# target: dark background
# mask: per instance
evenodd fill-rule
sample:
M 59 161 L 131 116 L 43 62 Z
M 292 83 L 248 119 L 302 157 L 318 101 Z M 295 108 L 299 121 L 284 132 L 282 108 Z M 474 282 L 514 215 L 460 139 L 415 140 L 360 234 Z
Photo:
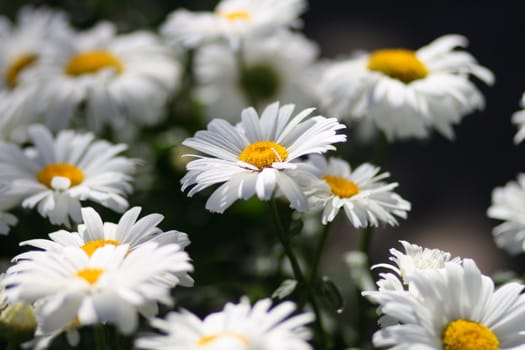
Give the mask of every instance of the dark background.
M 486 110 L 469 115 L 455 128 L 456 140 L 450 141 L 437 134 L 424 141 L 397 142 L 389 146 L 383 166 L 400 185 L 398 192 L 414 204 L 408 220 L 402 222 L 398 228 L 376 233 L 372 248 L 374 261 L 384 260 L 389 247 L 398 246 L 397 240 L 406 239 L 422 245 L 448 250 L 457 255 L 473 257 L 485 272 L 490 273 L 506 267 L 520 268 L 523 261 L 518 257 L 512 259 L 496 248 L 490 232 L 497 222 L 486 217 L 492 189 L 514 179 L 519 172 L 525 170 L 523 162 L 524 145 L 514 145 L 512 141 L 516 129 L 510 122 L 511 114 L 518 109 L 521 94 L 525 90 L 523 48 L 525 28 L 521 7 L 516 4 L 509 6 L 501 2 L 489 6 L 473 3 L 440 2 L 434 6 L 385 1 L 357 2 L 330 0 L 309 1 L 309 8 L 303 17 L 305 34 L 320 45 L 322 58 L 333 58 L 346 55 L 356 49 L 370 50 L 389 47 L 416 49 L 442 35 L 452 33 L 464 34 L 470 41 L 468 49 L 481 64 L 491 69 L 496 77 L 496 84 L 491 87 L 478 84 L 486 97 Z M 24 4 L 45 4 L 61 8 L 69 13 L 74 24 L 80 27 L 87 27 L 102 18 L 113 20 L 124 30 L 146 27 L 154 28 L 163 21 L 168 13 L 181 6 L 194 10 L 209 10 L 215 5 L 215 1 L 174 1 L 160 0 L 138 1 L 74 0 L 32 1 L 0 0 L 0 13 L 12 16 Z M 342 222 L 339 234 L 332 236 L 330 242 L 336 252 L 347 250 L 354 246 L 357 233 Z M 325 261 L 325 269 L 330 270 L 333 261 Z

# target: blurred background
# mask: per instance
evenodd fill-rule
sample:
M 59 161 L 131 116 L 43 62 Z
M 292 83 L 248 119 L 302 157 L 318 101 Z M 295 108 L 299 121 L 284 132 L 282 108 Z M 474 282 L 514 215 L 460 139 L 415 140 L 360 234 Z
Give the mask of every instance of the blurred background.
M 322 58 L 344 57 L 355 50 L 370 50 L 392 47 L 416 49 L 442 35 L 452 33 L 464 34 L 469 40 L 468 50 L 480 63 L 494 71 L 497 83 L 491 87 L 478 84 L 486 98 L 486 109 L 466 117 L 455 129 L 456 140 L 448 140 L 437 134 L 425 141 L 394 142 L 387 150 L 382 168 L 392 174 L 392 180 L 400 183 L 398 192 L 414 205 L 407 220 L 401 222 L 399 227 L 380 230 L 374 234 L 371 259 L 373 263 L 385 262 L 390 247 L 400 248 L 397 240 L 404 239 L 423 246 L 450 251 L 453 255 L 474 258 L 484 273 L 490 274 L 508 267 L 522 273 L 525 260 L 520 257 L 511 257 L 495 247 L 490 231 L 498 223 L 485 217 L 493 189 L 515 179 L 518 173 L 525 170 L 524 163 L 525 145 L 514 145 L 512 139 L 517 129 L 510 123 L 511 114 L 518 109 L 521 95 L 525 88 L 525 68 L 523 64 L 525 23 L 519 4 L 502 6 L 498 4 L 488 5 L 446 2 L 433 6 L 412 5 L 389 1 L 355 2 L 336 0 L 311 0 L 303 21 L 305 35 L 319 44 Z M 172 1 L 168 0 L 64 0 L 34 1 L 0 0 L 0 13 L 13 17 L 21 6 L 28 4 L 44 4 L 65 10 L 70 16 L 73 23 L 80 28 L 89 26 L 101 19 L 113 20 L 123 31 L 145 28 L 155 29 L 176 8 L 183 7 L 193 10 L 211 10 L 217 1 L 205 0 Z M 326 254 L 322 267 L 327 274 L 345 274 L 345 266 L 341 262 L 341 254 L 356 246 L 358 233 L 340 219 L 337 228 L 328 241 L 332 254 Z M 360 156 L 360 161 L 366 160 L 366 156 Z

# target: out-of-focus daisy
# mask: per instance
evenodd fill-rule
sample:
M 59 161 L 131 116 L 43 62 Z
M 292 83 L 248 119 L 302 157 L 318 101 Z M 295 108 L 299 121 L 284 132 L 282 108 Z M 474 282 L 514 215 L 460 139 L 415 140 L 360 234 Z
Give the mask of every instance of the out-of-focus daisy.
M 246 350 L 271 350 L 275 349 L 290 350 L 307 350 L 312 349 L 311 345 L 307 342 L 311 334 L 305 326 L 314 320 L 313 314 L 305 313 L 291 316 L 297 306 L 288 300 L 273 307 L 270 299 L 263 299 L 258 301 L 252 306 L 247 298 L 242 298 L 239 304 L 227 303 L 222 311 L 210 314 L 205 319 L 201 320 L 193 314 L 187 311 L 169 313 L 165 319 L 155 319 L 151 321 L 152 326 L 161 331 L 165 335 L 144 336 L 136 340 L 137 348 L 156 350 L 167 349 L 180 350 L 215 349 Z
M 0 42 L 2 45 L 2 51 L 0 51 L 0 71 L 2 74 L 2 79 L 0 79 L 0 90 L 11 90 L 16 88 L 19 84 L 19 79 L 20 75 L 25 69 L 34 64 L 42 57 L 61 46 L 66 44 L 72 32 L 65 14 L 62 12 L 43 7 L 37 8 L 26 6 L 20 10 L 16 19 L 16 23 L 12 23 L 4 17 L 0 17 Z
M 17 206 L 21 199 L 16 196 L 3 196 L 0 194 L 0 234 L 7 234 L 10 230 L 10 226 L 13 226 L 17 224 L 18 220 L 14 215 L 8 212 L 10 210 Z M 0 192 L 1 194 L 2 190 L 6 185 L 0 184 Z
M 98 249 L 90 256 L 83 250 L 77 247 L 66 247 L 61 251 L 35 251 L 29 260 L 27 254 L 8 270 L 3 284 L 6 288 L 6 295 L 10 301 L 37 302 L 40 306 L 36 308 L 39 334 L 50 334 L 69 327 L 77 327 L 108 322 L 115 324 L 121 332 L 129 334 L 136 329 L 138 322 L 138 311 L 148 317 L 153 317 L 157 310 L 156 302 L 172 305 L 170 289 L 177 284 L 162 277 L 168 274 L 176 274 L 193 270 L 188 255 L 175 244 L 159 246 L 155 242 L 150 242 L 130 251 L 128 245 L 107 245 Z
M 518 130 L 518 131 L 514 137 L 514 142 L 517 144 L 521 142 L 525 139 L 525 92 L 522 96 L 521 100 L 520 105 L 523 108 L 516 112 L 512 115 L 512 122 L 517 126 Z
M 385 327 L 374 334 L 373 342 L 376 347 L 395 349 L 425 349 L 429 350 L 476 349 L 492 350 L 507 349 L 521 349 L 525 344 L 525 294 L 522 294 L 523 285 L 514 282 L 508 283 L 495 290 L 493 281 L 489 277 L 482 275 L 474 262 L 466 258 L 462 265 L 448 261 L 442 269 L 427 270 L 423 273 L 415 273 L 408 277 L 419 292 L 419 297 L 407 291 L 393 291 L 375 292 L 385 314 L 399 322 Z
M 323 156 L 312 156 L 309 160 L 308 168 L 316 177 L 306 177 L 301 181 L 303 189 L 307 196 L 313 210 L 322 208 L 322 224 L 333 221 L 341 207 L 354 227 L 378 226 L 381 221 L 392 226 L 398 224 L 396 217 L 406 218 L 407 213 L 411 209 L 411 204 L 392 191 L 399 185 L 395 183 L 388 183 L 381 181 L 389 176 L 389 172 L 379 174 L 380 168 L 365 162 L 354 170 L 351 169 L 349 164 L 340 158 L 332 158 L 327 161 Z
M 459 35 L 446 35 L 415 51 L 400 49 L 383 49 L 351 59 L 335 63 L 326 69 L 319 90 L 322 106 L 332 114 L 353 120 L 370 119 L 390 140 L 408 138 L 423 138 L 428 136 L 430 130 L 434 128 L 448 138 L 453 138 L 452 126 L 460 121 L 463 116 L 484 107 L 484 99 L 481 93 L 469 79 L 470 75 L 492 85 L 494 79 L 491 72 L 477 63 L 474 57 L 465 51 L 453 49 L 467 46 L 467 39 Z
M 210 186 L 222 183 L 220 187 L 213 192 L 205 205 L 208 210 L 221 213 L 238 199 L 247 199 L 255 195 L 262 200 L 269 200 L 274 194 L 275 189 L 279 189 L 290 202 L 291 207 L 299 211 L 307 211 L 308 203 L 293 176 L 293 170 L 297 169 L 296 161 L 303 156 L 335 149 L 333 143 L 346 141 L 346 135 L 335 133 L 345 127 L 335 119 L 316 116 L 307 119 L 314 109 L 306 109 L 291 118 L 295 105 L 280 106 L 277 102 L 265 108 L 260 118 L 254 108 L 243 109 L 241 116 L 242 120 L 236 127 L 221 119 L 215 119 L 208 124 L 207 130 L 197 132 L 194 137 L 184 140 L 183 144 L 205 154 L 204 156 L 194 155 L 199 158 L 186 164 L 188 171 L 181 181 L 183 190 L 192 186 L 188 194 L 190 196 Z
M 36 80 L 29 77 L 21 84 L 21 77 L 29 67 L 39 63 L 42 59 L 57 50 L 61 50 L 68 42 L 71 37 L 72 30 L 64 13 L 44 7 L 35 7 L 25 6 L 19 12 L 15 22 L 11 23 L 8 19 L 0 16 L 0 44 L 2 48 L 0 52 L 0 107 L 2 111 L 0 118 L 0 139 L 15 140 L 20 141 L 21 133 L 27 125 L 35 121 L 36 116 L 34 100 L 35 96 Z
M 38 94 L 38 107 L 47 125 L 53 129 L 59 130 L 69 127 L 73 116 L 84 116 L 91 131 L 100 132 L 106 124 L 118 129 L 118 136 L 137 125 L 151 125 L 157 123 L 164 115 L 165 104 L 178 85 L 180 69 L 179 64 L 171 52 L 153 33 L 142 31 L 116 36 L 114 26 L 109 23 L 101 23 L 88 31 L 77 34 L 70 47 L 56 52 L 53 56 L 43 58 L 41 63 L 31 71 L 31 78 L 43 85 Z M 79 120 L 75 120 L 76 124 L 82 124 Z
M 144 217 L 137 221 L 139 215 L 141 211 L 141 207 L 134 207 L 123 214 L 118 224 L 107 222 L 103 222 L 99 214 L 92 208 L 81 208 L 83 224 L 78 225 L 78 232 L 70 232 L 62 230 L 49 234 L 50 240 L 44 239 L 35 239 L 22 242 L 21 245 L 30 245 L 45 250 L 59 250 L 69 246 L 81 247 L 90 257 L 98 249 L 106 245 L 112 245 L 117 246 L 123 244 L 129 245 L 130 251 L 134 250 L 147 242 L 155 242 L 160 245 L 171 244 L 177 244 L 183 249 L 188 246 L 190 242 L 186 233 L 173 230 L 164 232 L 156 226 L 165 218 L 159 214 L 151 214 Z M 184 286 L 193 286 L 193 280 L 186 271 L 183 275 L 175 276 L 179 279 L 178 283 Z
M 238 41 L 243 38 L 267 35 L 283 28 L 297 26 L 298 22 L 297 18 L 302 13 L 307 3 L 303 0 L 223 0 L 218 3 L 213 12 L 193 12 L 183 9 L 176 10 L 170 14 L 161 27 L 161 32 L 169 42 L 190 47 L 199 46 L 202 42 L 220 38 L 228 39 L 234 46 L 239 44 Z
M 519 174 L 516 181 L 511 181 L 504 186 L 495 188 L 492 193 L 492 203 L 487 212 L 488 217 L 504 221 L 493 229 L 493 235 L 497 245 L 511 254 L 518 254 L 525 251 L 525 174 Z
M 54 224 L 63 224 L 70 225 L 70 218 L 75 222 L 81 222 L 80 201 L 91 200 L 121 213 L 129 206 L 124 196 L 132 190 L 130 183 L 137 161 L 117 155 L 127 148 L 124 144 L 113 145 L 105 141 L 95 139 L 92 133 L 78 134 L 69 130 L 62 131 L 54 138 L 46 127 L 36 125 L 29 128 L 29 134 L 34 147 L 25 150 L 13 144 L 0 142 L 0 165 L 3 169 L 0 175 L 0 183 L 6 183 L 0 190 L 0 199 L 12 196 L 22 198 L 22 207 L 31 208 L 36 207 L 41 215 L 48 218 Z
M 207 114 L 210 118 L 222 118 L 232 122 L 237 120 L 239 114 L 248 104 L 258 108 L 277 100 L 283 103 L 294 103 L 298 109 L 313 105 L 314 97 L 312 90 L 307 88 L 313 86 L 315 74 L 312 68 L 318 52 L 317 47 L 303 36 L 285 30 L 269 37 L 248 39 L 244 42 L 240 59 L 239 55 L 219 43 L 205 46 L 198 51 L 195 58 L 195 72 L 197 83 L 196 94 L 207 107 Z

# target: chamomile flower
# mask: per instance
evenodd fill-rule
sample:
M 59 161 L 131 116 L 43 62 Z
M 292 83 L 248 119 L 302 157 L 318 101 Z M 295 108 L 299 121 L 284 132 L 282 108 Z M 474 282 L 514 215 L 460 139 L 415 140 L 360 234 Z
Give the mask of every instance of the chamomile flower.
M 118 223 L 103 222 L 99 214 L 92 208 L 82 208 L 81 211 L 83 224 L 78 225 L 78 232 L 71 232 L 60 230 L 49 234 L 49 239 L 35 239 L 22 242 L 21 245 L 28 245 L 45 250 L 60 250 L 65 247 L 72 246 L 82 248 L 90 257 L 98 249 L 106 245 L 112 245 L 117 246 L 126 243 L 131 251 L 148 242 L 155 242 L 160 245 L 177 244 L 182 249 L 188 246 L 190 242 L 186 233 L 173 230 L 164 232 L 156 226 L 165 218 L 159 214 L 150 214 L 137 221 L 141 211 L 141 207 L 134 207 L 125 212 Z M 178 283 L 184 286 L 193 286 L 193 279 L 186 273 L 176 276 Z
M 514 137 L 514 142 L 517 144 L 521 142 L 525 139 L 525 93 L 524 93 L 521 100 L 520 105 L 523 108 L 516 112 L 512 115 L 512 122 L 517 126 L 518 130 L 518 131 Z
M 481 349 L 488 350 L 511 349 L 521 349 L 525 344 L 525 296 L 522 284 L 512 282 L 503 285 L 495 290 L 494 283 L 489 277 L 482 275 L 474 262 L 466 258 L 462 265 L 450 262 L 445 263 L 444 268 L 427 270 L 423 273 L 414 273 L 409 278 L 419 292 L 419 297 L 407 291 L 394 291 L 374 292 L 380 295 L 379 299 L 384 313 L 399 322 L 378 330 L 373 337 L 374 346 L 395 349 L 425 349 L 429 350 L 456 349 Z
M 255 195 L 262 200 L 270 200 L 278 188 L 289 201 L 291 207 L 299 211 L 307 211 L 308 203 L 295 180 L 293 171 L 298 169 L 296 161 L 302 156 L 317 153 L 323 153 L 334 148 L 333 143 L 346 141 L 346 135 L 335 133 L 345 127 L 334 118 L 326 118 L 322 116 L 315 116 L 307 119 L 314 109 L 305 109 L 292 118 L 294 104 L 281 106 L 276 102 L 265 108 L 260 118 L 254 108 L 245 108 L 241 114 L 242 121 L 235 127 L 223 119 L 212 120 L 208 125 L 207 130 L 197 132 L 194 137 L 184 140 L 183 144 L 205 155 L 193 155 L 199 158 L 186 164 L 187 173 L 181 180 L 183 192 L 186 188 L 192 187 L 188 194 L 190 196 L 212 185 L 221 184 L 212 194 L 205 205 L 209 211 L 221 213 L 234 203 L 238 199 L 247 199 Z
M 107 23 L 101 23 L 88 31 L 77 34 L 71 45 L 66 49 L 57 52 L 51 57 L 45 58 L 30 74 L 42 87 L 39 91 L 37 105 L 44 121 L 51 129 L 60 130 L 71 126 L 73 116 L 83 116 L 85 120 L 74 119 L 76 125 L 85 123 L 93 132 L 100 132 L 104 126 L 111 126 L 120 132 L 116 135 L 121 137 L 124 132 L 132 133 L 136 125 L 153 125 L 159 122 L 164 115 L 165 104 L 178 85 L 180 69 L 177 61 L 171 52 L 152 32 L 140 31 L 116 36 L 114 25 Z
M 257 108 L 278 100 L 282 103 L 294 103 L 299 108 L 311 106 L 314 101 L 314 96 L 310 88 L 316 81 L 316 75 L 312 68 L 318 52 L 317 47 L 302 35 L 284 31 L 268 37 L 248 39 L 244 41 L 240 60 L 237 53 L 219 43 L 205 46 L 198 50 L 195 57 L 196 95 L 206 105 L 208 118 L 221 118 L 233 122 L 245 106 L 252 105 Z
M 218 3 L 213 12 L 193 12 L 183 9 L 176 10 L 170 14 L 161 27 L 161 32 L 170 43 L 181 44 L 188 47 L 195 47 L 205 42 L 220 38 L 228 39 L 236 47 L 241 39 L 254 36 L 264 36 L 284 28 L 297 26 L 298 22 L 297 18 L 302 13 L 307 3 L 303 0 L 223 0 Z
M 6 296 L 11 301 L 36 302 L 40 305 L 36 309 L 39 334 L 52 334 L 58 330 L 107 322 L 115 324 L 121 332 L 128 334 L 137 328 L 139 312 L 150 318 L 157 312 L 156 302 L 171 305 L 170 289 L 177 284 L 161 277 L 167 275 L 192 271 L 188 255 L 175 244 L 159 246 L 155 242 L 150 242 L 130 251 L 128 245 L 107 245 L 98 249 L 90 256 L 83 250 L 77 247 L 66 247 L 61 251 L 35 251 L 30 257 L 26 254 L 21 258 L 14 258 L 18 262 L 9 269 L 2 283 L 6 288 Z
M 210 314 L 202 320 L 188 311 L 174 312 L 169 313 L 165 319 L 155 319 L 151 321 L 152 326 L 161 331 L 165 335 L 143 336 L 136 341 L 136 346 L 141 349 L 161 350 L 165 349 L 182 350 L 212 349 L 251 350 L 271 350 L 275 349 L 290 350 L 307 350 L 312 349 L 311 345 L 307 342 L 311 334 L 305 326 L 313 320 L 313 315 L 308 312 L 291 316 L 296 307 L 292 302 L 286 301 L 272 307 L 271 299 L 262 299 L 251 305 L 247 298 L 242 298 L 238 304 L 227 303 L 222 311 Z
M 309 161 L 308 167 L 315 177 L 305 177 L 302 183 L 303 190 L 307 196 L 313 210 L 322 208 L 322 223 L 326 224 L 334 220 L 341 207 L 353 226 L 357 228 L 371 226 L 378 226 L 382 222 L 392 226 L 398 224 L 396 217 L 406 218 L 407 214 L 411 207 L 410 203 L 392 191 L 399 185 L 395 183 L 388 183 L 381 181 L 389 176 L 389 173 L 380 173 L 380 168 L 367 163 L 363 164 L 352 170 L 349 164 L 342 159 L 334 158 L 327 160 L 322 156 L 311 156 Z
M 382 49 L 347 60 L 335 63 L 326 69 L 319 90 L 322 106 L 332 114 L 353 120 L 369 119 L 390 139 L 423 138 L 429 135 L 430 130 L 435 129 L 448 138 L 453 138 L 452 125 L 456 124 L 466 115 L 484 107 L 484 98 L 475 85 L 468 78 L 472 76 L 492 85 L 494 79 L 491 72 L 477 63 L 474 57 L 465 51 L 454 49 L 466 47 L 468 39 L 459 35 L 446 35 L 415 51 L 400 49 Z
M 492 232 L 496 243 L 499 247 L 514 255 L 525 252 L 525 174 L 519 174 L 516 181 L 511 181 L 504 186 L 495 188 L 492 193 L 492 202 L 487 212 L 488 217 L 502 221 L 504 222 L 494 228 Z
M 0 142 L 0 165 L 3 170 L 0 174 L 0 182 L 6 185 L 0 189 L 0 201 L 4 198 L 15 197 L 20 198 L 24 208 L 36 208 L 41 215 L 48 218 L 54 224 L 70 225 L 70 218 L 75 222 L 81 222 L 81 201 L 91 200 L 118 212 L 124 211 L 129 205 L 125 197 L 132 189 L 130 183 L 137 161 L 117 155 L 126 149 L 126 145 L 122 144 L 113 145 L 103 140 L 95 140 L 94 135 L 90 133 L 78 134 L 70 130 L 62 131 L 54 138 L 48 129 L 38 124 L 29 128 L 29 136 L 35 148 L 23 149 L 13 144 Z

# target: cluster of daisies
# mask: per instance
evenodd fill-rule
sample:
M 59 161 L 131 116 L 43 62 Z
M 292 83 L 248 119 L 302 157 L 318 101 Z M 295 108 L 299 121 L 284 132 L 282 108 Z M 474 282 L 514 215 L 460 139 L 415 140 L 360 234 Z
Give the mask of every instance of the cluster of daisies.
M 508 282 L 496 288 L 492 279 L 488 276 L 482 274 L 472 259 L 451 258 L 450 253 L 435 249 L 423 248 L 414 244 L 403 241 L 404 253 L 392 248 L 390 260 L 395 264 L 381 264 L 373 267 L 387 269 L 380 273 L 377 283 L 377 290 L 362 292 L 365 296 L 378 305 L 377 311 L 380 315 L 380 329 L 373 335 L 373 342 L 376 347 L 396 349 L 475 350 L 521 349 L 525 343 L 525 302 L 524 285 L 517 282 Z
M 101 22 L 82 30 L 73 27 L 64 13 L 46 8 L 22 8 L 15 21 L 0 17 L 0 234 L 7 234 L 17 223 L 16 210 L 35 211 L 58 229 L 44 238 L 28 239 L 19 244 L 30 249 L 14 257 L 0 283 L 0 327 L 9 314 L 36 326 L 29 348 L 44 349 L 65 332 L 70 345 L 78 344 L 80 327 L 112 324 L 123 334 L 135 334 L 144 318 L 157 334 L 136 336 L 135 347 L 145 349 L 312 350 L 310 325 L 318 315 L 298 309 L 291 300 L 275 304 L 268 297 L 251 303 L 246 296 L 201 319 L 187 310 L 168 312 L 164 318 L 158 318 L 159 306 L 173 307 L 176 286 L 192 287 L 193 264 L 186 250 L 191 241 L 186 233 L 158 228 L 164 216 L 152 213 L 139 219 L 142 207 L 129 205 L 137 170 L 146 162 L 125 155 L 129 145 L 139 140 L 144 127 L 178 124 L 168 107 L 179 96 L 190 98 L 202 105 L 207 127 L 181 142 L 189 151 L 181 188 L 189 197 L 202 192 L 210 194 L 204 207 L 211 212 L 223 213 L 238 200 L 284 200 L 295 212 L 316 214 L 323 226 L 333 222 L 341 211 L 354 228 L 394 226 L 411 210 L 411 204 L 394 191 L 399 183 L 386 181 L 391 174 L 368 162 L 352 167 L 345 158 L 325 155 L 347 140 L 346 126 L 372 127 L 390 140 L 429 137 L 434 130 L 448 138 L 454 138 L 453 126 L 465 116 L 484 107 L 484 98 L 471 78 L 492 85 L 494 75 L 465 50 L 467 39 L 460 35 L 446 35 L 417 50 L 386 48 L 344 59 L 320 61 L 318 47 L 299 31 L 306 0 L 221 0 L 212 12 L 197 12 L 179 8 L 167 16 L 156 32 L 144 30 L 120 34 L 111 22 Z M 376 288 L 363 294 L 378 305 L 380 330 L 372 337 L 375 347 L 457 350 L 515 348 L 525 345 L 523 285 L 511 282 L 494 291 L 494 283 L 469 259 L 451 258 L 451 254 L 402 242 L 406 252 L 392 250 L 393 265 L 385 264 Z M 525 174 L 518 181 L 494 192 L 494 204 L 489 210 L 490 217 L 507 221 L 494 229 L 497 244 L 512 253 L 525 252 Z M 118 223 L 106 222 L 94 205 L 122 214 Z M 525 113 L 521 110 L 512 119 L 521 127 L 515 141 L 525 140 Z M 113 143 L 101 137 L 110 134 Z M 190 91 L 178 91 L 183 84 Z

